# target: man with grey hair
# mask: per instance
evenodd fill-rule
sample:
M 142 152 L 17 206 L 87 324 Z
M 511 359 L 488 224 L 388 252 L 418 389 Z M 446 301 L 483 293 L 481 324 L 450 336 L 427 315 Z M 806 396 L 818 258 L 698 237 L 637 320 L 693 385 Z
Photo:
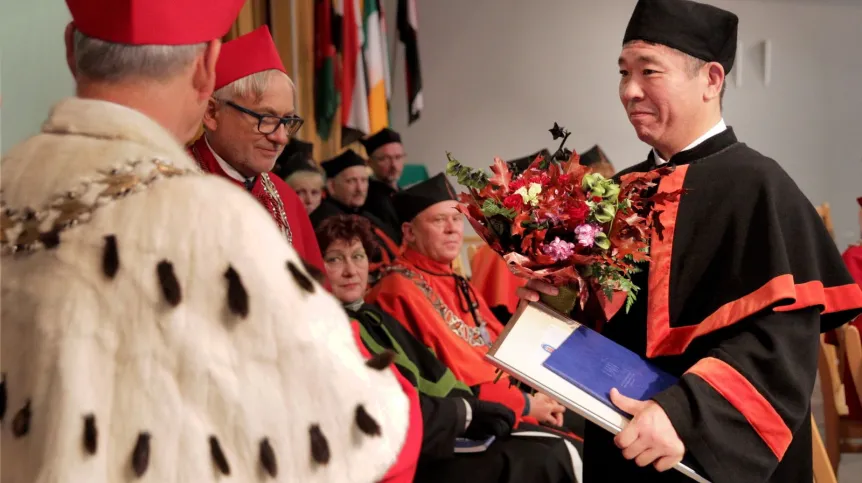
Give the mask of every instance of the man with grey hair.
M 73 21 L 65 32 L 68 63 L 77 84 L 77 96 L 57 103 L 38 134 L 11 149 L 0 163 L 0 249 L 2 253 L 0 337 L 0 446 L 0 481 L 117 483 L 131 481 L 185 482 L 244 481 L 367 482 L 378 481 L 407 482 L 413 478 L 421 430 L 415 392 L 378 358 L 367 365 L 340 304 L 315 283 L 267 213 L 243 191 L 216 176 L 204 176 L 182 146 L 195 134 L 214 88 L 221 42 L 244 2 L 238 0 L 67 0 Z M 222 207 L 216 214 L 205 209 L 216 204 Z
M 204 135 L 191 146 L 191 153 L 203 170 L 223 177 L 251 193 L 267 210 L 304 261 L 323 271 L 323 262 L 309 217 L 300 198 L 281 178 L 271 172 L 281 152 L 304 122 L 295 112 L 295 87 L 286 72 L 267 26 L 263 26 L 250 33 L 226 43 L 218 62 L 215 89 L 204 116 Z

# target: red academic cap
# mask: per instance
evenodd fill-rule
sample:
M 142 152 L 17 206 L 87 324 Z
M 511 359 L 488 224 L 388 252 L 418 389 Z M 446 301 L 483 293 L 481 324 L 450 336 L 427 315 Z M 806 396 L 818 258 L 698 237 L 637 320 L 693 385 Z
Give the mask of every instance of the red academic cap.
M 267 70 L 274 69 L 287 73 L 286 72 L 271 35 L 268 27 L 264 25 L 247 34 L 225 43 L 221 49 L 216 68 L 216 90 L 244 77 Z
M 90 37 L 113 43 L 133 45 L 187 45 L 207 42 L 221 37 L 227 33 L 243 5 L 245 0 L 66 0 L 76 29 Z

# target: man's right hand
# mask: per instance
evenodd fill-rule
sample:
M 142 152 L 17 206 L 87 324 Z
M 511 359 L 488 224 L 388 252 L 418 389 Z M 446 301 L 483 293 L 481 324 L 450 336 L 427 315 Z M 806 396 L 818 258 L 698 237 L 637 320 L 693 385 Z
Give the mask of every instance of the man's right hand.
M 563 425 L 563 415 L 565 411 L 565 407 L 550 397 L 542 393 L 537 393 L 530 395 L 530 413 L 527 415 L 533 417 L 541 423 L 553 425 L 559 427 Z
M 552 296 L 558 295 L 559 291 L 555 286 L 539 280 L 529 280 L 524 287 L 520 287 L 515 291 L 519 298 L 532 302 L 539 302 L 540 293 Z

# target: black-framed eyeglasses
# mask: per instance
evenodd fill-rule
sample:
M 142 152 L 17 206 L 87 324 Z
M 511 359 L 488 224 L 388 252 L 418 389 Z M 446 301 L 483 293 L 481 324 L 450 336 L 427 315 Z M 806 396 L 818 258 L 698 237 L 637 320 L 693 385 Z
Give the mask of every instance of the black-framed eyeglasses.
M 287 136 L 294 136 L 305 122 L 300 116 L 292 116 L 282 117 L 259 113 L 239 105 L 231 101 L 223 101 L 232 108 L 258 119 L 257 129 L 261 134 L 268 135 L 274 133 L 280 126 L 284 124 Z

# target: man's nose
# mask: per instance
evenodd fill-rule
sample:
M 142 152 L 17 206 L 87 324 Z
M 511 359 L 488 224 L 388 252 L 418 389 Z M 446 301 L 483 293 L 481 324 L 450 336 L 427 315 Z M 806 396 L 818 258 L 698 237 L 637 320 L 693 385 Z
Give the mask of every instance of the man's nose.
M 288 141 L 287 129 L 284 124 L 279 124 L 278 128 L 272 133 L 266 136 L 272 142 L 282 146 L 286 145 Z

